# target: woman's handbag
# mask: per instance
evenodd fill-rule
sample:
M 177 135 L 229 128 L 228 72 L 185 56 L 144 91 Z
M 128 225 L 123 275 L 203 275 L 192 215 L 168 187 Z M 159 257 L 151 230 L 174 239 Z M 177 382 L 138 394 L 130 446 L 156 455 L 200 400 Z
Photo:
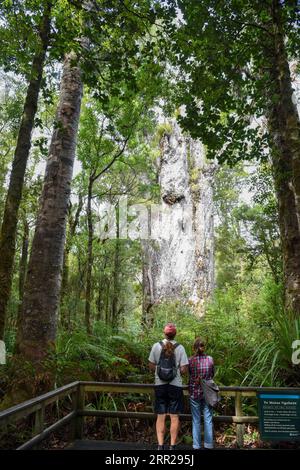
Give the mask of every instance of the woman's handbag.
M 204 379 L 200 379 L 202 389 L 205 401 L 207 404 L 215 408 L 221 399 L 219 392 L 220 392 L 218 385 L 211 379 Z

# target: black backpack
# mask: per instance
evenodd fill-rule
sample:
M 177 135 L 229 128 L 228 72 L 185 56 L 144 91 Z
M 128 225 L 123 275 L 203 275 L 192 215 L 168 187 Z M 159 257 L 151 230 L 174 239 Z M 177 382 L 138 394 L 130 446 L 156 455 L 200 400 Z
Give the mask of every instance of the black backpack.
M 157 372 L 158 376 L 161 380 L 166 382 L 170 382 L 176 377 L 177 373 L 176 361 L 175 356 L 175 349 L 179 346 L 179 342 L 173 345 L 173 351 L 171 355 L 166 357 L 165 352 L 163 340 L 159 342 L 162 348 L 159 360 L 157 367 Z

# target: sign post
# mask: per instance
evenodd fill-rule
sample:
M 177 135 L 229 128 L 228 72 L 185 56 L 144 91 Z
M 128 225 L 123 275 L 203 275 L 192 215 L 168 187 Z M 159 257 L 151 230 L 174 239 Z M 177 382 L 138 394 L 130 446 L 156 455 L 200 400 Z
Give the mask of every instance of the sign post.
M 295 391 L 271 392 L 258 392 L 257 394 L 259 409 L 259 419 L 260 435 L 262 440 L 276 440 L 293 441 L 300 440 L 300 389 L 295 389 Z

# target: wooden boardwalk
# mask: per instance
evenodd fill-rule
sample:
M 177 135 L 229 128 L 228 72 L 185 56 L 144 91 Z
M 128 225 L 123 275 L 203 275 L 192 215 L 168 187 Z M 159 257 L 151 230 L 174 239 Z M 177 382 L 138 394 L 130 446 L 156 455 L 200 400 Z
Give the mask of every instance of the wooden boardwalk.
M 147 426 L 155 420 L 156 416 L 154 412 L 130 410 L 123 410 L 91 409 L 87 405 L 95 402 L 97 395 L 103 396 L 107 394 L 144 395 L 143 403 L 149 402 L 153 399 L 154 385 L 150 384 L 93 382 L 85 382 L 77 381 L 58 388 L 42 395 L 31 399 L 0 412 L 0 427 L 4 436 L 9 433 L 9 425 L 14 425 L 30 416 L 29 434 L 26 441 L 17 447 L 17 450 L 25 450 L 37 448 L 40 443 L 67 426 L 69 426 L 70 444 L 67 449 L 89 450 L 94 449 L 113 450 L 126 449 L 130 450 L 141 449 L 152 451 L 156 450 L 156 444 L 136 443 L 127 443 L 119 441 L 112 442 L 91 440 L 83 440 L 85 425 L 85 419 L 91 417 L 103 420 L 108 419 L 144 421 Z M 269 393 L 300 393 L 300 389 L 294 387 L 286 388 L 241 387 L 236 386 L 232 387 L 220 387 L 221 395 L 232 398 L 234 402 L 235 415 L 214 415 L 214 423 L 225 423 L 229 425 L 233 423 L 236 425 L 236 447 L 242 449 L 244 445 L 245 424 L 253 424 L 257 426 L 259 420 L 258 416 L 247 416 L 243 414 L 242 404 L 244 398 L 257 400 L 257 394 L 262 392 Z M 47 414 L 50 407 L 50 415 L 57 409 L 56 420 L 49 425 L 46 421 Z M 191 413 L 181 415 L 181 420 L 191 421 Z M 192 446 L 180 445 L 177 450 L 192 450 Z M 184 394 L 188 393 L 187 386 L 183 386 Z

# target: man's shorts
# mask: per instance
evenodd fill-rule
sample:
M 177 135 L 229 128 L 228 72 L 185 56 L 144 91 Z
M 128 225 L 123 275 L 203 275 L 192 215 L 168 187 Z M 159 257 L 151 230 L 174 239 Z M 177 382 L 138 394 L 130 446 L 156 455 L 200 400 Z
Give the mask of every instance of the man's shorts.
M 155 403 L 154 407 L 155 413 L 160 414 L 178 414 L 183 413 L 184 409 L 183 389 L 180 387 L 168 384 L 161 385 L 155 385 Z

